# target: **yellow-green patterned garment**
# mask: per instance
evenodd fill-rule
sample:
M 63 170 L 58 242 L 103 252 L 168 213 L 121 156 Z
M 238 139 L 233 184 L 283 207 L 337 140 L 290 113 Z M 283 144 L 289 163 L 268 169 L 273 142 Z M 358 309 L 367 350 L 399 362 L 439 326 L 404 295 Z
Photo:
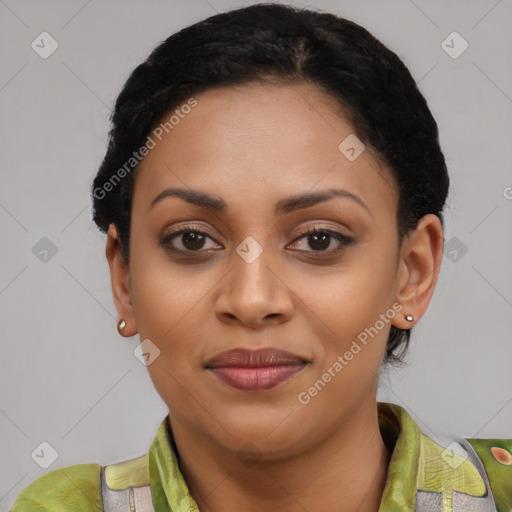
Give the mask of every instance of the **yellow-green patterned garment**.
M 469 511 L 512 512 L 512 439 L 467 439 L 482 464 L 479 470 L 468 454 L 437 443 L 422 433 L 405 409 L 395 404 L 378 402 L 380 431 L 388 447 L 393 450 L 379 512 L 464 512 Z M 138 458 L 104 467 L 104 481 L 112 491 L 130 492 L 130 504 L 126 511 L 148 510 L 147 506 L 138 505 L 137 491 L 147 490 L 150 504 L 156 512 L 195 512 L 199 510 L 189 491 L 180 470 L 168 415 L 161 423 L 147 453 Z M 19 494 L 10 512 L 104 512 L 104 503 L 102 497 L 102 466 L 92 463 L 85 463 L 54 470 L 36 479 Z M 105 504 L 105 511 L 112 510 Z

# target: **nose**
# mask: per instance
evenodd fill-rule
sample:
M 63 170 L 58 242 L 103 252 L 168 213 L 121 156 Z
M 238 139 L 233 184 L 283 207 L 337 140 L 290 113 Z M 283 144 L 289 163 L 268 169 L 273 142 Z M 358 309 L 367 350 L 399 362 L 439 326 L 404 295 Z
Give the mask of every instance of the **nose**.
M 237 252 L 233 252 L 231 269 L 220 282 L 214 309 L 216 315 L 222 322 L 234 324 L 238 323 L 253 329 L 259 329 L 270 324 L 279 324 L 287 321 L 291 318 L 294 308 L 293 292 L 287 284 L 284 270 L 282 266 L 283 263 L 272 257 L 270 248 L 265 249 L 258 255 L 250 255 L 250 251 L 255 248 L 241 244 Z M 244 253 L 245 248 L 250 249 Z

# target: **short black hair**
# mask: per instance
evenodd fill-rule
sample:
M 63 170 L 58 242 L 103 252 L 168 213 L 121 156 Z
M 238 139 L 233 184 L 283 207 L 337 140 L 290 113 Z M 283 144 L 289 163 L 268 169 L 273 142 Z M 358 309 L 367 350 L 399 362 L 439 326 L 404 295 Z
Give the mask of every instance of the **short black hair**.
M 363 27 L 334 14 L 272 3 L 261 3 L 215 15 L 185 28 L 167 38 L 154 49 L 145 61 L 135 68 L 124 85 L 115 103 L 107 151 L 92 185 L 93 219 L 101 231 L 106 233 L 113 222 L 119 233 L 123 258 L 129 264 L 129 242 L 132 199 L 138 160 L 133 153 L 143 146 L 152 131 L 170 111 L 186 100 L 210 88 L 277 81 L 293 84 L 304 82 L 318 85 L 350 113 L 357 137 L 366 145 L 370 145 L 395 178 L 399 194 L 397 225 L 400 245 L 407 234 L 416 227 L 420 218 L 427 214 L 437 215 L 444 228 L 442 213 L 448 193 L 449 181 L 445 160 L 439 144 L 437 123 L 409 71 L 400 58 Z M 384 362 L 400 364 L 409 343 L 411 329 L 404 330 L 391 326 Z

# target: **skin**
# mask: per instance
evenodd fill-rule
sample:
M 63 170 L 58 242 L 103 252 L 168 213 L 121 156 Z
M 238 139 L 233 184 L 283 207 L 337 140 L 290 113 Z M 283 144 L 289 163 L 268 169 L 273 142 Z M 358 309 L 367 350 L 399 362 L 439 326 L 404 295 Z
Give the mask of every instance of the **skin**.
M 326 92 L 311 84 L 252 85 L 212 89 L 195 96 L 199 104 L 152 149 L 139 166 L 133 197 L 129 267 L 122 259 L 115 225 L 108 230 L 106 251 L 118 316 L 127 323 L 122 335 L 151 339 L 161 353 L 147 368 L 156 389 L 168 407 L 183 475 L 201 512 L 335 510 L 377 512 L 384 488 L 390 456 L 379 431 L 376 399 L 378 375 L 391 325 L 404 329 L 413 326 L 427 309 L 436 284 L 442 257 L 443 235 L 439 217 L 426 214 L 400 248 L 396 225 L 398 191 L 391 172 L 382 165 L 370 146 L 354 161 L 349 161 L 337 147 L 354 129 L 349 117 Z M 203 366 L 216 354 L 237 347 L 249 348 L 272 347 L 289 351 L 310 361 L 301 372 L 271 390 L 249 393 L 228 387 Z M 296 397 L 313 386 L 360 334 L 396 303 L 403 307 L 306 406 Z M 336 197 L 297 211 L 275 215 L 275 203 L 288 196 L 340 187 L 360 197 L 368 209 L 347 197 Z M 226 213 L 210 211 L 171 196 L 150 207 L 152 200 L 168 187 L 185 187 L 220 197 L 229 205 Z M 192 224 L 208 233 L 198 253 L 182 234 L 167 243 L 188 252 L 180 258 L 160 245 L 161 240 L 174 229 Z M 354 243 L 344 246 L 331 237 L 325 248 L 300 232 L 316 225 L 352 237 Z M 250 235 L 261 245 L 262 253 L 249 264 L 235 250 Z M 414 323 L 404 320 L 407 314 L 415 315 Z M 342 248 L 326 257 L 325 250 Z

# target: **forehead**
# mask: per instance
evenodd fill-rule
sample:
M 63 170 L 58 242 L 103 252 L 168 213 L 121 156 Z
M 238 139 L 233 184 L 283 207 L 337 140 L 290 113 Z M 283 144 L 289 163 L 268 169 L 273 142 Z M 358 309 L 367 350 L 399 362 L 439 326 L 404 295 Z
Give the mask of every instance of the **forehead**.
M 240 207 L 250 201 L 253 206 L 257 203 L 275 203 L 285 196 L 329 188 L 344 188 L 360 196 L 375 209 L 393 210 L 396 206 L 397 190 L 391 173 L 381 163 L 368 145 L 355 160 L 350 160 L 340 149 L 340 142 L 353 140 L 355 129 L 343 107 L 324 91 L 311 84 L 286 85 L 282 84 L 250 84 L 241 86 L 210 89 L 194 97 L 195 105 L 191 108 L 181 108 L 186 102 L 164 116 L 159 130 L 150 134 L 155 144 L 140 164 L 137 173 L 133 203 L 134 208 L 148 207 L 152 200 L 167 187 L 182 187 L 205 191 L 224 198 L 227 203 Z

